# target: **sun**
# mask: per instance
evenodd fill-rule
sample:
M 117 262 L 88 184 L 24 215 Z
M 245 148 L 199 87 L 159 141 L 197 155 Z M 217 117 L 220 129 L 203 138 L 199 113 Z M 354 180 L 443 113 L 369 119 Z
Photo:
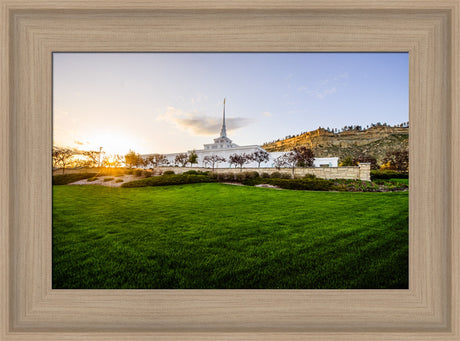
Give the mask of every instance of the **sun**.
M 112 155 L 124 155 L 131 150 L 138 152 L 140 148 L 140 146 L 136 137 L 131 136 L 121 133 L 102 133 L 100 134 L 96 134 L 88 138 L 89 143 L 88 147 L 92 150 L 99 150 L 102 146 L 102 150 L 105 154 Z

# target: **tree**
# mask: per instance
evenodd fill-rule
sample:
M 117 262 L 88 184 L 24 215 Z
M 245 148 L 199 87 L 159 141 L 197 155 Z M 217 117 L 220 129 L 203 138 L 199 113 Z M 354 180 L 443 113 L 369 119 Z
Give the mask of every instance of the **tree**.
M 237 165 L 240 167 L 240 171 L 242 171 L 242 169 L 243 165 L 251 160 L 247 154 L 233 154 L 229 156 L 229 160 L 230 164 L 234 164 L 236 167 Z
M 175 160 L 175 164 L 178 164 L 182 166 L 183 167 L 185 167 L 188 162 L 189 156 L 185 153 L 180 153 L 176 155 Z
M 188 156 L 188 161 L 193 167 L 193 163 L 194 164 L 198 163 L 198 156 L 195 151 L 196 150 L 194 150 L 190 152 Z
M 96 151 L 84 151 L 83 154 L 86 157 L 87 161 L 87 166 L 90 167 L 95 167 L 99 165 L 100 152 Z
M 53 161 L 53 167 L 62 168 L 62 173 L 64 174 L 65 173 L 65 169 L 70 163 L 73 157 L 73 151 L 69 148 L 67 148 L 53 147 L 52 155 Z
M 112 168 L 121 166 L 124 157 L 120 155 L 115 154 L 104 158 L 102 161 L 102 166 Z
M 260 168 L 260 164 L 263 162 L 265 162 L 269 161 L 269 153 L 263 150 L 259 150 L 249 155 L 250 159 L 258 163 L 258 168 Z
M 203 157 L 203 161 L 205 165 L 210 164 L 212 168 L 212 171 L 214 171 L 215 165 L 216 165 L 221 162 L 225 162 L 226 160 L 226 159 L 218 155 L 212 155 L 208 156 Z
M 281 164 L 284 164 L 284 166 L 292 169 L 292 178 L 296 177 L 295 176 L 295 167 L 298 161 L 297 158 L 297 154 L 293 151 L 291 151 L 281 156 Z
M 138 166 L 140 162 L 140 154 L 137 153 L 132 150 L 131 150 L 124 156 L 125 160 L 125 165 L 130 168 Z
M 375 157 L 371 156 L 361 155 L 360 156 L 354 159 L 353 160 L 354 165 L 358 165 L 360 163 L 370 163 L 371 165 L 371 170 L 378 170 L 379 168 L 378 164 L 377 166 L 377 161 Z
M 147 165 L 152 165 L 152 168 L 167 165 L 169 164 L 169 162 L 166 156 L 162 154 L 153 154 L 148 156 L 147 155 L 146 161 Z
M 384 157 L 383 163 L 388 165 L 388 168 L 394 170 L 401 172 L 408 172 L 409 168 L 409 152 L 406 150 L 398 150 L 400 151 L 395 151 L 389 152 L 387 153 L 385 159 Z
M 296 161 L 295 166 L 302 167 L 313 167 L 314 163 L 314 155 L 312 150 L 303 146 L 299 147 L 296 147 L 292 150 L 295 155 L 294 157 Z
M 284 156 L 285 155 L 283 155 L 275 159 L 274 160 L 274 167 L 280 170 L 280 168 L 286 167 L 286 162 Z
M 352 156 L 348 156 L 344 158 L 341 162 L 339 166 L 342 167 L 350 166 L 354 166 L 355 165 L 352 158 L 350 157 Z

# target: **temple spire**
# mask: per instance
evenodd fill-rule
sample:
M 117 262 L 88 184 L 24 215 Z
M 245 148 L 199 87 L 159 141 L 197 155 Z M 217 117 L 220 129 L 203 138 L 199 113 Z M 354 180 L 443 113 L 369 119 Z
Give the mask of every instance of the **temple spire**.
M 225 114 L 225 99 L 224 97 L 223 108 L 223 121 L 221 130 L 220 135 L 222 137 L 226 137 L 226 131 Z

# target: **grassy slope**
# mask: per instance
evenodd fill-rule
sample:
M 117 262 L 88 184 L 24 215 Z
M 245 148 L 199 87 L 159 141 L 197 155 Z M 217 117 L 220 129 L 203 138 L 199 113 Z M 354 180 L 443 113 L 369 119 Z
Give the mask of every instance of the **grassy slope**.
M 357 193 L 305 192 L 234 186 L 221 184 L 194 184 L 177 186 L 136 188 L 108 188 L 100 186 L 55 186 L 53 196 L 53 288 L 408 288 L 408 193 Z

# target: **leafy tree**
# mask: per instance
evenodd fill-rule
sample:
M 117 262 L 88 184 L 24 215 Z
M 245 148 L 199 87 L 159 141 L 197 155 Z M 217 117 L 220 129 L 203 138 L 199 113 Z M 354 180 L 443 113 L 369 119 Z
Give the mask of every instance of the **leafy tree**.
M 140 154 L 137 153 L 132 150 L 131 150 L 124 156 L 126 168 L 127 167 L 132 168 L 138 166 L 141 161 L 140 160 Z
M 62 172 L 64 175 L 65 171 L 65 168 L 71 163 L 74 153 L 70 148 L 67 148 L 53 147 L 52 155 L 53 161 L 53 167 L 62 168 Z
M 299 147 L 295 147 L 293 150 L 294 155 L 294 159 L 296 160 L 295 166 L 302 167 L 313 167 L 314 161 L 314 155 L 312 150 L 303 146 Z
M 240 171 L 242 171 L 242 168 L 244 164 L 249 162 L 251 160 L 247 154 L 232 154 L 231 156 L 230 154 L 229 160 L 230 164 L 234 164 L 236 167 L 237 165 L 240 167 Z
M 226 159 L 218 155 L 208 155 L 210 156 L 205 156 L 203 159 L 203 161 L 205 165 L 210 164 L 212 168 L 212 170 L 213 172 L 215 167 L 218 163 L 222 162 L 225 162 L 226 160 Z
M 185 167 L 188 162 L 189 156 L 185 153 L 180 153 L 176 155 L 175 160 L 175 164 L 178 164 L 182 166 L 183 167 Z
M 195 151 L 196 150 L 194 150 L 190 152 L 188 156 L 188 162 L 192 165 L 198 163 L 198 156 Z
M 384 157 L 383 163 L 387 165 L 389 169 L 394 170 L 401 172 L 408 172 L 409 168 L 409 152 L 406 150 L 398 150 L 400 151 L 395 151 L 389 152 L 387 153 L 385 159 Z
M 358 165 L 360 163 L 370 163 L 371 165 L 371 170 L 378 170 L 379 168 L 378 164 L 377 166 L 377 161 L 375 157 L 371 156 L 360 155 L 360 156 L 352 160 L 354 165 Z
M 269 153 L 263 150 L 258 150 L 250 155 L 250 160 L 252 160 L 258 163 L 258 168 L 260 168 L 260 164 L 263 162 L 265 162 L 269 161 Z
M 342 167 L 350 166 L 354 166 L 355 165 L 352 158 L 350 157 L 352 156 L 348 156 L 344 158 L 341 162 L 339 166 Z

